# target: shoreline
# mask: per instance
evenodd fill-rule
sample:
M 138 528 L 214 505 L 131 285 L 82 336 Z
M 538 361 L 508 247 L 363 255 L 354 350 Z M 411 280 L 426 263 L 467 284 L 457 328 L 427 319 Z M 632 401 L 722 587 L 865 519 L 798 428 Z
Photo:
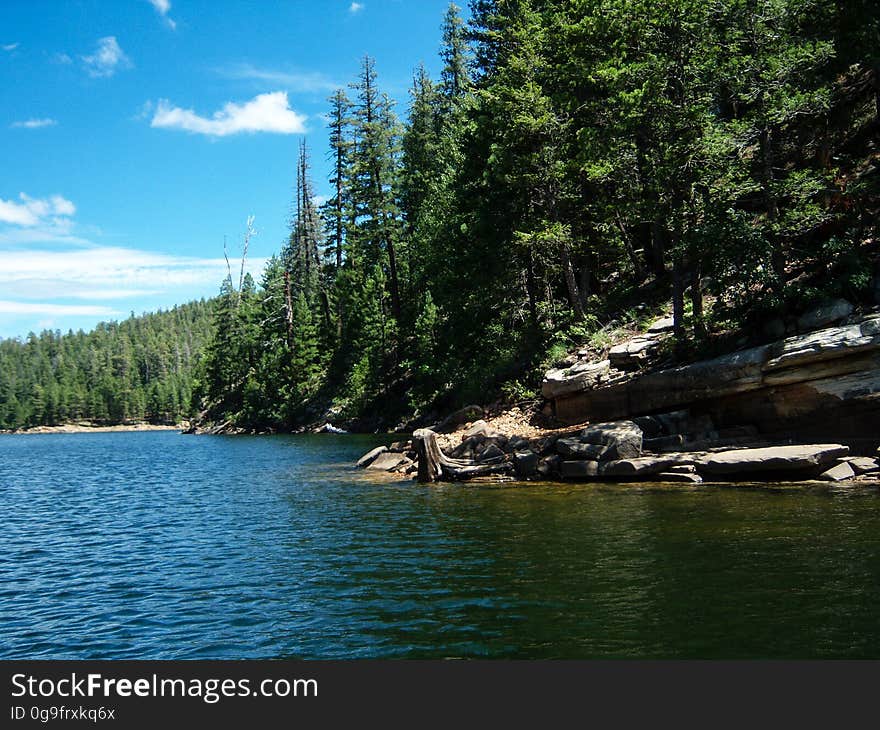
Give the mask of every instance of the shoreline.
M 180 424 L 174 425 L 163 425 L 142 423 L 107 425 L 98 425 L 82 423 L 66 424 L 52 426 L 37 426 L 23 429 L 8 431 L 0 430 L 0 435 L 41 434 L 103 433 L 118 432 L 164 431 L 182 431 L 184 426 Z

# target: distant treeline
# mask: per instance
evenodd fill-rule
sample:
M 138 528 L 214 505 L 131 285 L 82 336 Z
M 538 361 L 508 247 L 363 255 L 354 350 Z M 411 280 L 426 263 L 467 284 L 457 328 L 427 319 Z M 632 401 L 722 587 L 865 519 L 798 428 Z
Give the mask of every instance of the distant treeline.
M 298 158 L 294 224 L 289 239 L 259 281 L 227 279 L 219 298 L 200 400 L 209 417 L 249 428 L 288 428 L 329 408 L 333 418 L 361 417 L 365 426 L 506 393 L 511 399 L 530 395 L 542 365 L 639 305 L 672 306 L 679 354 L 694 353 L 728 332 L 758 333 L 760 323 L 834 295 L 869 302 L 877 284 L 875 237 L 880 196 L 877 141 L 880 92 L 880 3 L 872 0 L 472 0 L 469 23 L 451 6 L 442 24 L 441 77 L 433 81 L 422 67 L 415 71 L 405 124 L 397 120 L 394 103 L 379 88 L 374 60 L 365 58 L 357 82 L 329 98 L 331 198 L 316 207 L 305 147 Z
M 132 317 L 118 323 L 101 324 L 90 333 L 50 331 L 30 335 L 24 340 L 12 339 L 0 340 L 0 430 L 85 420 L 101 423 L 119 423 L 142 420 L 157 424 L 176 423 L 189 412 L 194 376 L 198 369 L 198 359 L 211 335 L 213 302 L 202 300 L 155 313 Z

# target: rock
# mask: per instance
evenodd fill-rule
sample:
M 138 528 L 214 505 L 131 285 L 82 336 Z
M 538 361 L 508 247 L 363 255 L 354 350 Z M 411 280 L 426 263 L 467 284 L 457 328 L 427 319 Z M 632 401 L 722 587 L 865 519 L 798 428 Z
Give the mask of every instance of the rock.
M 699 484 L 703 482 L 703 479 L 698 474 L 692 473 L 671 471 L 669 472 L 663 472 L 658 475 L 658 480 L 668 482 L 678 482 Z
M 531 451 L 516 451 L 513 456 L 515 471 L 518 477 L 523 478 L 528 478 L 533 476 L 538 470 L 538 455 Z
M 855 473 L 850 463 L 844 461 L 828 469 L 819 475 L 819 479 L 826 481 L 831 481 L 835 482 L 853 478 Z
M 551 399 L 585 390 L 597 386 L 610 369 L 610 360 L 604 360 L 597 362 L 577 362 L 571 368 L 551 370 L 546 373 L 542 386 L 542 395 L 546 398 Z
M 498 445 L 491 443 L 477 456 L 477 461 L 481 463 L 500 462 L 506 457 L 505 452 L 500 449 Z
M 521 436 L 512 436 L 509 440 L 507 444 L 508 448 L 513 451 L 523 451 L 529 449 L 529 441 Z
M 798 330 L 804 332 L 821 328 L 844 319 L 852 314 L 853 310 L 853 306 L 848 301 L 841 299 L 837 299 L 827 304 L 810 311 L 798 318 L 797 322 Z
M 434 431 L 447 432 L 453 431 L 467 423 L 482 417 L 484 412 L 481 406 L 473 405 L 469 405 L 456 411 L 445 418 L 433 429 Z
M 328 422 L 314 429 L 314 433 L 325 433 L 340 434 L 344 434 L 348 433 L 346 430 L 336 427 L 332 424 Z
M 600 470 L 601 476 L 630 477 L 652 475 L 667 472 L 673 467 L 682 464 L 682 457 L 644 457 L 611 461 L 602 464 Z
M 852 457 L 845 457 L 844 461 L 848 462 L 856 474 L 863 474 L 872 473 L 880 471 L 880 464 L 877 459 L 869 457 L 854 456 Z
M 652 416 L 639 416 L 632 419 L 634 423 L 636 423 L 642 431 L 645 438 L 654 438 L 663 435 L 663 427 L 660 421 L 656 418 Z
M 562 461 L 560 464 L 560 473 L 563 478 L 587 478 L 596 477 L 599 473 L 599 464 L 595 461 Z
M 708 455 L 696 463 L 698 472 L 714 476 L 746 474 L 759 472 L 796 471 L 813 469 L 833 462 L 837 459 L 847 455 L 849 451 L 848 447 L 836 444 L 818 444 L 820 445 L 785 446 L 751 449 L 744 449 L 725 451 Z
M 415 465 L 413 460 L 409 459 L 408 457 L 404 457 L 404 459 L 393 471 L 397 473 L 411 473 L 411 470 L 418 469 Z
M 667 473 L 680 474 L 692 474 L 696 472 L 696 468 L 694 464 L 677 464 L 668 468 Z
M 485 439 L 488 438 L 497 438 L 503 435 L 496 430 L 491 428 L 486 421 L 481 419 L 472 424 L 465 432 L 463 438 L 468 439 L 478 437 Z
M 638 337 L 631 340 L 612 347 L 609 353 L 609 359 L 611 366 L 621 369 L 630 369 L 640 367 L 647 359 L 651 350 L 655 348 L 660 343 L 652 337 Z
M 679 451 L 683 448 L 684 438 L 681 434 L 673 434 L 675 435 L 663 436 L 643 440 L 643 448 L 648 451 L 659 453 L 674 451 Z
M 674 317 L 666 317 L 657 320 L 648 327 L 647 332 L 649 333 L 656 334 L 668 332 L 672 331 L 674 327 Z
M 407 441 L 396 441 L 391 444 L 388 448 L 388 450 L 397 453 L 403 453 L 407 451 L 411 446 L 411 442 Z
M 578 438 L 561 438 L 556 443 L 556 448 L 558 453 L 564 457 L 588 460 L 600 460 L 604 453 L 608 452 L 608 446 L 598 444 L 584 443 Z
M 396 469 L 403 464 L 410 461 L 406 457 L 401 454 L 386 451 L 379 454 L 366 468 L 370 470 L 387 471 L 391 471 Z
M 626 459 L 640 457 L 642 450 L 642 431 L 633 421 L 620 421 L 599 424 L 583 430 L 580 435 L 580 442 L 608 446 L 607 450 L 603 453 L 602 458 L 606 460 Z
M 601 422 L 648 417 L 666 426 L 666 419 L 657 414 L 679 411 L 711 415 L 716 427 L 696 429 L 686 421 L 673 430 L 666 428 L 657 434 L 650 421 L 644 421 L 646 438 L 680 433 L 692 441 L 697 431 L 718 431 L 718 438 L 729 444 L 754 445 L 757 434 L 726 434 L 724 429 L 750 423 L 765 441 L 805 443 L 841 442 L 861 451 L 871 442 L 880 418 L 880 314 L 875 313 L 854 322 L 781 339 L 772 344 L 749 348 L 713 359 L 637 375 L 607 374 L 586 388 L 562 386 L 552 405 L 552 415 L 561 423 Z
M 366 468 L 379 456 L 389 450 L 386 446 L 379 446 L 366 453 L 356 462 L 356 466 L 360 468 Z
M 544 477 L 548 477 L 558 473 L 561 459 L 558 455 L 552 455 L 540 459 L 537 468 L 537 472 Z

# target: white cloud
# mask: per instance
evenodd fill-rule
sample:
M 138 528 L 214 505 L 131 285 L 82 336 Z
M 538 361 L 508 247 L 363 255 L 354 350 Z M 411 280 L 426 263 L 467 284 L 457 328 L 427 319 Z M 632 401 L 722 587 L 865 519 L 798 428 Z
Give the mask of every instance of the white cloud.
M 363 10 L 365 6 L 361 3 L 357 2 L 352 2 L 349 8 L 349 13 L 356 14 Z
M 167 15 L 171 9 L 171 4 L 170 0 L 148 0 L 154 8 L 165 21 L 172 30 L 176 29 L 176 22 Z
M 49 118 L 33 118 L 26 120 L 13 122 L 10 126 L 14 128 L 18 128 L 35 129 L 58 125 L 57 120 Z
M 57 194 L 45 199 L 34 199 L 24 193 L 20 193 L 19 198 L 21 202 L 0 199 L 0 222 L 21 226 L 29 227 L 48 224 L 65 226 L 65 220 L 74 214 L 76 210 L 74 203 Z
M 252 100 L 242 103 L 228 102 L 210 118 L 198 115 L 193 110 L 172 106 L 168 100 L 159 100 L 150 126 L 155 128 L 178 129 L 195 133 L 218 137 L 242 133 L 267 132 L 285 134 L 297 134 L 305 132 L 305 116 L 294 111 L 289 106 L 287 92 L 278 91 L 258 95 Z
M 176 289 L 184 290 L 184 298 L 195 296 L 197 292 L 218 287 L 227 272 L 225 259 L 173 255 L 115 246 L 92 245 L 88 247 L 69 250 L 0 250 L 0 290 L 20 300 L 49 299 L 118 300 L 160 294 Z M 249 259 L 247 269 L 257 276 L 265 265 L 265 258 Z M 237 265 L 233 260 L 233 270 L 237 275 Z
M 72 64 L 73 60 L 69 54 L 61 52 L 53 55 L 51 60 L 55 63 L 63 65 L 67 65 Z
M 15 50 L 19 45 L 18 41 L 14 43 L 2 45 L 2 50 L 7 52 L 11 52 Z
M 319 72 L 304 72 L 292 70 L 284 70 L 260 68 L 247 63 L 240 63 L 218 70 L 218 73 L 228 78 L 264 82 L 286 87 L 289 91 L 309 93 L 316 92 L 331 92 L 345 85 L 336 82 Z
M 131 67 L 132 63 L 122 49 L 114 35 L 98 39 L 96 51 L 93 55 L 81 57 L 89 74 L 94 77 L 111 77 L 119 70 Z
M 23 302 L 0 300 L 0 314 L 72 316 L 111 316 L 122 314 L 108 306 L 54 304 L 52 303 Z

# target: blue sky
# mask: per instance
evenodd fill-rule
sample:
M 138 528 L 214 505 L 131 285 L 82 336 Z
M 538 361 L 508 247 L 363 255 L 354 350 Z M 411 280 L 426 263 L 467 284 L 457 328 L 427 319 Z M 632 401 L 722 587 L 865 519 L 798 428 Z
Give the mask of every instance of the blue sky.
M 257 232 L 249 250 L 253 268 L 281 247 L 290 215 L 298 141 L 304 133 L 310 145 L 317 195 L 327 195 L 326 96 L 355 79 L 363 54 L 375 56 L 381 86 L 405 108 L 413 68 L 422 61 L 435 78 L 439 71 L 440 25 L 449 0 L 262 0 L 258 2 L 205 0 L 5 0 L 0 3 L 0 337 L 15 337 L 43 329 L 91 328 L 95 323 L 215 294 L 224 275 L 223 240 L 226 235 L 230 252 L 237 255 L 248 215 L 254 215 Z

